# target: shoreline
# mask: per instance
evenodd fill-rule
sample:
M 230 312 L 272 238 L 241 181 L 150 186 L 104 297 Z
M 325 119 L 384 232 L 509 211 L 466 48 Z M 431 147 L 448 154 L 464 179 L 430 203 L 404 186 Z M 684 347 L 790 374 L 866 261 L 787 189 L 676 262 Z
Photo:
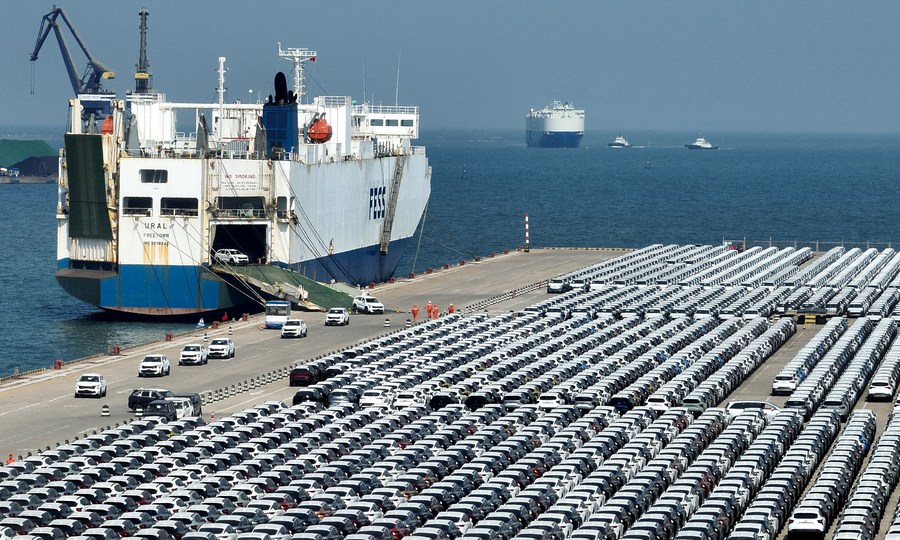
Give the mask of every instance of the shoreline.
M 55 176 L 49 177 L 21 176 L 17 177 L 12 177 L 0 176 L 0 185 L 32 184 L 57 184 L 57 179 Z

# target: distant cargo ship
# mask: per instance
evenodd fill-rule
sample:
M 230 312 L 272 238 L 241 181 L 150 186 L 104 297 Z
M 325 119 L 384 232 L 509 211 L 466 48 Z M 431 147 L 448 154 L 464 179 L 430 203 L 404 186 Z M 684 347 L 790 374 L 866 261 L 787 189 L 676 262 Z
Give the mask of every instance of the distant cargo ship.
M 608 143 L 608 147 L 615 148 L 629 148 L 632 146 L 630 142 L 625 139 L 620 133 L 613 142 Z
M 538 110 L 532 109 L 526 117 L 526 142 L 528 147 L 555 148 L 563 147 L 575 148 L 579 146 L 584 134 L 584 109 L 575 109 L 569 102 L 554 101 L 552 106 Z
M 719 148 L 716 146 L 706 140 L 701 133 L 694 143 L 685 145 L 687 149 L 691 149 L 714 150 Z

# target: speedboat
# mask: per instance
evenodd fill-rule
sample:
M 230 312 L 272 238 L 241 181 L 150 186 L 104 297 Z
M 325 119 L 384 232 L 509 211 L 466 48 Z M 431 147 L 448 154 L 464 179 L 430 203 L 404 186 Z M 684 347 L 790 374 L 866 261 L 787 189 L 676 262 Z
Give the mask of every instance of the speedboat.
M 623 137 L 619 134 L 613 142 L 608 143 L 608 146 L 614 148 L 628 148 L 632 146 L 630 142 L 629 142 Z
M 700 149 L 713 150 L 718 148 L 718 146 L 714 146 L 703 137 L 701 133 L 694 143 L 684 145 L 689 149 Z

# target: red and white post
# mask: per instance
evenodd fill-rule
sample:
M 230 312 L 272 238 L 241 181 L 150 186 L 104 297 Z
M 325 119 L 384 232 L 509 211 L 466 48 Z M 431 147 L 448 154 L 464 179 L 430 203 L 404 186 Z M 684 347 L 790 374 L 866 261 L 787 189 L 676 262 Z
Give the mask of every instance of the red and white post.
M 524 250 L 526 253 L 529 252 L 530 248 L 529 243 L 529 220 L 527 212 L 525 215 L 525 241 Z

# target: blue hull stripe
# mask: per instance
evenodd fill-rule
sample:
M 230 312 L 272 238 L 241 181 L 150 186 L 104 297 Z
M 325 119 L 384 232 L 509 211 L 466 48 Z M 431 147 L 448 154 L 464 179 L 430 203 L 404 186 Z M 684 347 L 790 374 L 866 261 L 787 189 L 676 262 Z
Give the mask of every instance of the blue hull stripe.
M 197 266 L 181 266 L 121 265 L 118 273 L 106 272 L 102 276 L 88 272 L 74 276 L 65 274 L 70 265 L 68 259 L 58 260 L 58 282 L 73 296 L 103 309 L 146 315 L 186 315 L 226 309 L 253 301 L 253 299 L 236 290 L 206 268 Z M 378 245 L 337 254 L 330 257 L 290 265 L 289 268 L 317 281 L 328 282 L 333 279 L 358 285 L 385 282 L 391 277 L 404 250 L 412 239 L 408 238 L 391 242 L 387 255 L 382 256 Z
M 559 148 L 563 147 L 572 148 L 578 148 L 583 137 L 583 133 L 579 132 L 554 132 L 548 133 L 527 131 L 526 144 L 530 147 L 553 148 Z

